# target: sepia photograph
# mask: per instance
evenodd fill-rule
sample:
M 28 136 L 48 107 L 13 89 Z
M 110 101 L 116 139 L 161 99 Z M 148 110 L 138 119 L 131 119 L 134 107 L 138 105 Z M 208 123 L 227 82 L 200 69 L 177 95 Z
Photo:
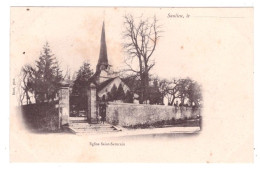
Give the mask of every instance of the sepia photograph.
M 10 161 L 15 162 L 207 162 L 253 162 L 253 156 L 253 8 L 187 8 L 89 7 L 10 7 L 10 13 L 10 120 Z

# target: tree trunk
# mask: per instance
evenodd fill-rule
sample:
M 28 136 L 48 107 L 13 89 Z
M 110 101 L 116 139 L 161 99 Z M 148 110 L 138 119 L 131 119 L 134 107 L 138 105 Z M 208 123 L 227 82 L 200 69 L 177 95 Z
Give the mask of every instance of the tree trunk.
M 170 103 L 171 107 L 173 105 L 175 98 L 175 96 L 173 96 L 172 101 Z
M 144 89 L 143 85 L 144 85 L 143 75 L 140 71 L 141 86 L 140 91 L 141 91 L 139 101 L 140 104 L 143 104 L 144 98 Z
M 30 102 L 30 98 L 27 90 L 26 92 L 26 96 L 27 106 Z
M 145 101 L 149 100 L 149 79 L 148 68 L 147 64 L 145 64 L 144 69 L 143 77 L 144 83 L 144 99 Z
M 181 104 L 184 105 L 184 103 L 185 95 L 182 95 L 181 100 Z

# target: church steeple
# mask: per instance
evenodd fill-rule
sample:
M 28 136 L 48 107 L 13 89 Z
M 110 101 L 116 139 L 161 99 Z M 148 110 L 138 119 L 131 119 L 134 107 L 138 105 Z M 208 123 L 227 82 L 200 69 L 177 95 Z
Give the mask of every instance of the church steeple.
M 107 50 L 105 36 L 105 25 L 103 21 L 102 31 L 101 34 L 100 49 L 99 58 L 97 66 L 96 65 L 96 70 L 102 70 L 107 68 L 108 66 Z

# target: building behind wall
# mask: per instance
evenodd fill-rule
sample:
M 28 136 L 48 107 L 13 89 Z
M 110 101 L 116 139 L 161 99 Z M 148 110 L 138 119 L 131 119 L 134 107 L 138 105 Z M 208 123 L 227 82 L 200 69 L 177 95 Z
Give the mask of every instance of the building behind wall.
M 131 92 L 130 88 L 127 86 L 119 76 L 119 73 L 114 71 L 112 67 L 109 63 L 108 58 L 106 41 L 105 34 L 105 26 L 104 22 L 103 22 L 100 45 L 100 50 L 98 62 L 96 66 L 96 71 L 94 75 L 89 79 L 89 84 L 92 83 L 96 85 L 97 89 L 97 93 L 98 99 L 102 100 L 102 98 L 108 99 L 108 94 L 112 89 L 114 85 L 118 88 L 121 84 L 122 85 L 125 95 L 128 91 Z

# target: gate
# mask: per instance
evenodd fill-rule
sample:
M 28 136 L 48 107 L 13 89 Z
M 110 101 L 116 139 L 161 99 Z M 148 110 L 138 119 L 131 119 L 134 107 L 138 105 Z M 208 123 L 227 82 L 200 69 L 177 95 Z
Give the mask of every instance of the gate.
M 100 101 L 98 104 L 98 115 L 97 120 L 99 124 L 99 122 L 104 123 L 106 120 L 106 111 L 107 103 L 104 101 Z
M 74 95 L 70 95 L 70 99 L 69 103 L 70 107 L 70 113 L 69 117 L 70 121 L 86 121 L 87 119 L 87 97 L 85 96 Z

